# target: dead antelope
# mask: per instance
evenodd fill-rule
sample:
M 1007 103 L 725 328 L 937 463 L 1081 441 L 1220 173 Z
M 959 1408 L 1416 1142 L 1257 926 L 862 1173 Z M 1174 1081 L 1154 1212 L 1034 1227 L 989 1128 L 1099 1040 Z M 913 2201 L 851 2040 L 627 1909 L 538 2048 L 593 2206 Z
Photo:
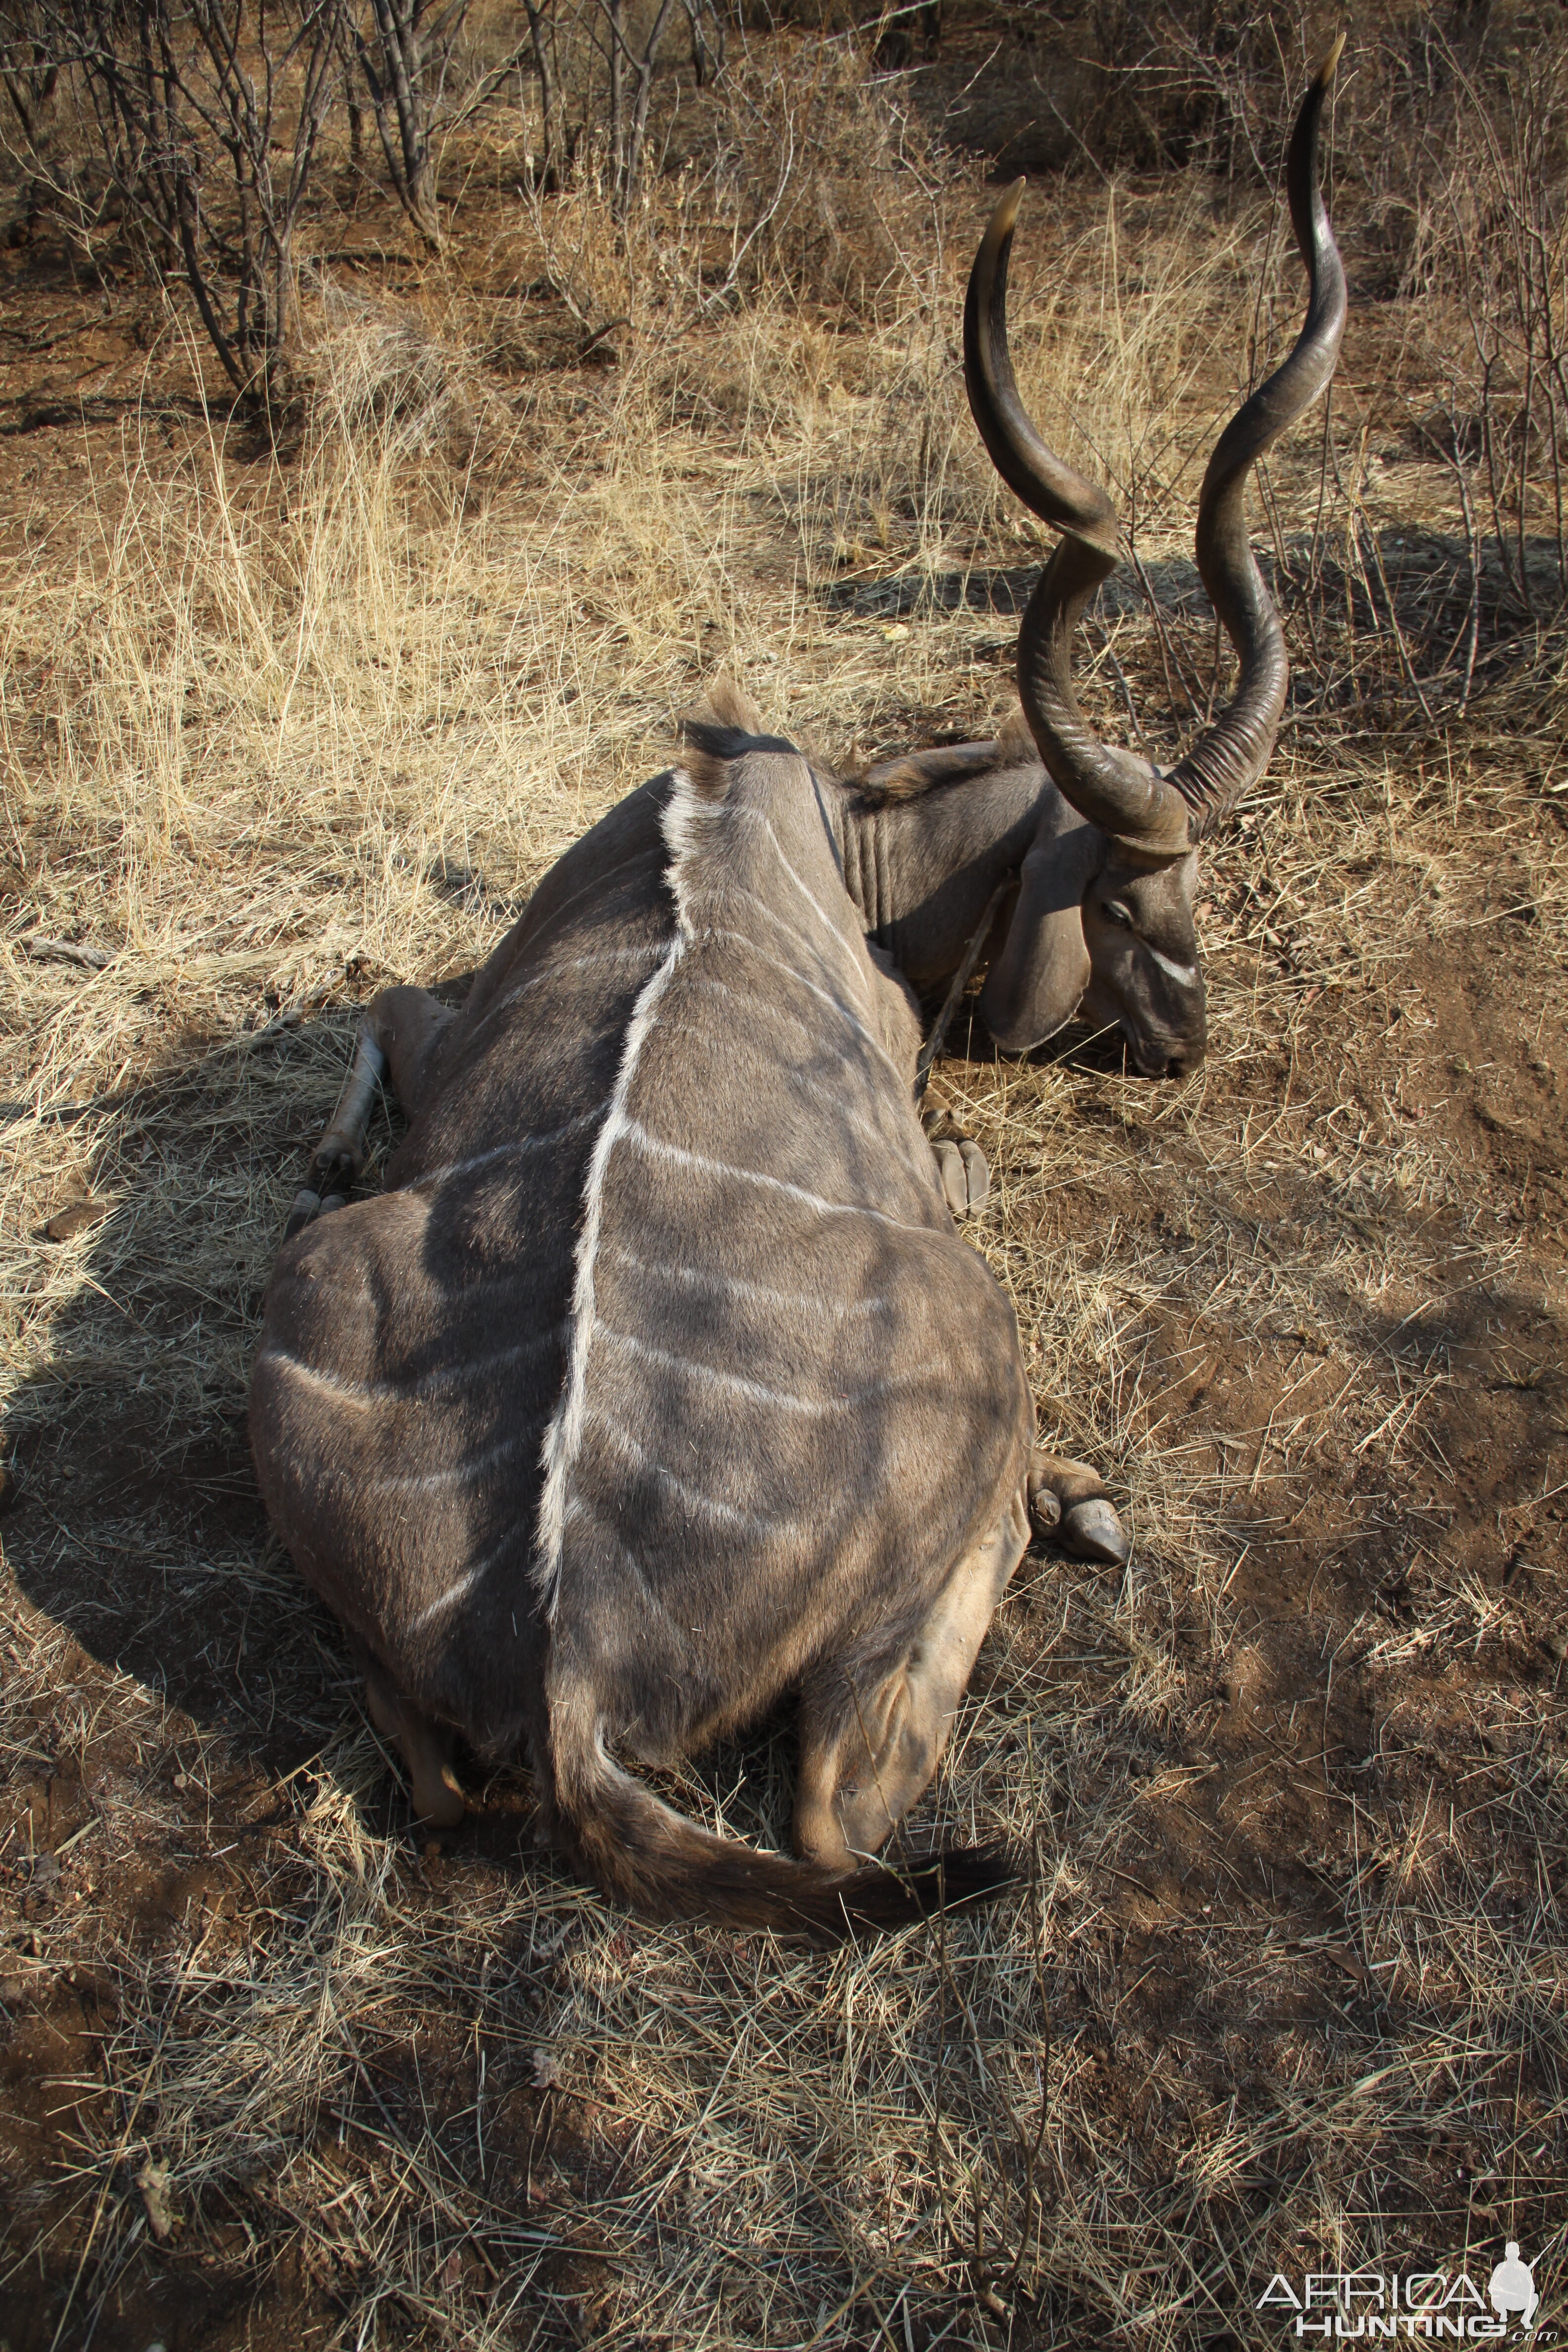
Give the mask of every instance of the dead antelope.
M 461 1814 L 453 1735 L 487 1758 L 528 1750 L 545 1825 L 611 1894 L 647 1909 L 821 1932 L 895 1921 L 1004 1882 L 1007 1857 L 981 1849 L 889 1871 L 873 1859 L 931 1778 L 989 1620 L 1027 1541 L 1030 1507 L 1079 1550 L 1121 1559 L 1127 1542 L 1092 1471 L 1033 1451 L 1033 1410 L 1011 1307 L 952 1218 L 984 1183 L 973 1146 L 929 1147 L 915 1106 L 920 989 L 938 988 L 990 952 L 982 1011 L 1005 1045 L 1028 1047 L 1087 1003 L 1123 1026 L 1141 1069 L 1187 1067 L 1203 1050 L 1203 999 L 1190 912 L 1194 842 L 1265 760 L 1285 694 L 1280 632 L 1242 531 L 1241 487 L 1251 463 L 1327 383 L 1343 313 L 1342 278 L 1315 184 L 1315 132 L 1328 68 L 1305 101 L 1289 153 L 1289 201 L 1313 290 L 1293 353 L 1226 431 L 1206 476 L 1197 537 L 1205 582 L 1242 658 L 1237 700 L 1169 779 L 1089 737 L 1072 698 L 1068 651 L 1077 614 L 1116 559 L 1110 505 L 1044 449 L 1019 408 L 1006 356 L 1003 286 L 1018 191 L 999 205 L 973 269 L 965 329 L 969 390 L 987 446 L 1019 495 L 1066 532 L 1021 629 L 1019 688 L 1038 759 L 1016 741 L 923 754 L 845 784 L 773 737 L 732 694 L 689 731 L 685 764 L 634 792 L 554 866 L 455 1015 L 414 987 L 380 994 L 269 1287 L 251 1402 L 252 1440 L 267 1508 L 305 1577 L 352 1630 L 378 1725 L 404 1748 L 420 1815 L 445 1823 Z M 707 1833 L 668 1808 L 630 1768 L 689 1754 L 795 1694 L 800 1752 L 793 1860 Z M 379 1196 L 344 1206 L 384 1070 L 412 1121 Z

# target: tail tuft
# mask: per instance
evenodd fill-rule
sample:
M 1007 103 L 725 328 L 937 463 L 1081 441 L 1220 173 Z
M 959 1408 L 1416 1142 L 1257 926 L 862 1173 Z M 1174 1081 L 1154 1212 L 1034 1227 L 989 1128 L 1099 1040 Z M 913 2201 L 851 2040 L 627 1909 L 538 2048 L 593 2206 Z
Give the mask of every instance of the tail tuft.
M 673 1811 L 607 1756 L 588 1705 L 552 1705 L 549 1742 L 554 1820 L 588 1875 L 614 1898 L 654 1916 L 715 1920 L 742 1930 L 767 1929 L 825 1943 L 903 1927 L 965 1904 L 996 1896 L 1021 1875 L 1017 1857 L 1003 1844 L 932 1853 L 906 1865 L 870 1864 L 845 1874 L 714 1835 Z
M 941 1850 L 900 1864 L 873 1864 L 837 1883 L 832 1894 L 847 1930 L 886 1931 L 975 1902 L 994 1899 L 1017 1883 L 1022 1874 L 1021 1858 L 1004 1843 L 995 1843 L 981 1847 Z

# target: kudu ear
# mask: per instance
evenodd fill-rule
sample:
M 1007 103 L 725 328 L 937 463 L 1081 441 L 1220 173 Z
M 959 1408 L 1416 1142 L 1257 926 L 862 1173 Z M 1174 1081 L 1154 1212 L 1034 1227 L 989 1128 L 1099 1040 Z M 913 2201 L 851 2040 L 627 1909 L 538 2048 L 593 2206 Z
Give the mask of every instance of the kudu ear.
M 752 736 L 762 736 L 765 730 L 761 714 L 756 705 L 734 679 L 721 672 L 713 680 L 706 694 L 703 705 L 689 714 L 694 719 L 704 719 Z
M 1045 825 L 1023 861 L 1018 891 L 1001 946 L 993 955 L 979 1002 L 980 1016 L 1002 1050 L 1023 1054 L 1043 1042 L 1070 1020 L 1089 984 L 1091 964 L 1084 936 L 1081 909 L 1085 893 L 1105 856 L 1105 837 L 1095 828 L 1069 816 L 1061 827 Z

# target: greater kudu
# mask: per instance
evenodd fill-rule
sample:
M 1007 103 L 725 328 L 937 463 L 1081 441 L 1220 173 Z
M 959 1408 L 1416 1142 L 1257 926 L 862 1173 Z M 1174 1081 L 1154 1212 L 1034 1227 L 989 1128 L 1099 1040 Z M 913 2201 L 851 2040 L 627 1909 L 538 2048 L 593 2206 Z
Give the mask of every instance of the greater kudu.
M 1245 541 L 1239 499 L 1247 468 L 1328 381 L 1342 314 L 1342 280 L 1314 176 L 1325 68 L 1305 101 L 1289 152 L 1289 199 L 1313 293 L 1298 346 L 1224 435 L 1205 480 L 1198 534 L 1205 579 L 1242 658 L 1237 700 L 1170 779 L 1092 740 L 1073 702 L 1067 652 L 1077 613 L 1116 559 L 1109 505 L 1042 447 L 1018 406 L 1006 356 L 1002 289 L 1018 191 L 999 205 L 973 269 L 966 322 L 967 380 L 982 433 L 1010 483 L 1068 533 L 1031 602 L 1019 645 L 1022 703 L 1040 759 L 1008 742 L 921 754 L 846 785 L 773 737 L 732 694 L 689 730 L 686 764 L 634 792 L 554 866 L 455 1015 L 413 987 L 380 994 L 268 1290 L 250 1416 L 266 1505 L 303 1573 L 352 1629 L 378 1724 L 403 1745 L 421 1816 L 455 1821 L 454 1730 L 489 1757 L 528 1748 L 544 1822 L 608 1891 L 645 1907 L 823 1932 L 900 1920 L 1006 1877 L 995 1852 L 950 1853 L 895 1874 L 871 1860 L 926 1783 L 1033 1513 L 1083 1552 L 1124 1559 L 1126 1540 L 1092 1471 L 1033 1451 L 1033 1410 L 1011 1307 L 952 1222 L 984 1175 L 973 1146 L 931 1156 L 915 1109 L 919 988 L 938 987 L 994 938 L 982 1008 L 1005 1045 L 1029 1046 L 1088 999 L 1125 1027 L 1140 1067 L 1164 1070 L 1202 1052 L 1202 996 L 1190 912 L 1193 843 L 1265 759 L 1285 693 L 1280 631 Z M 612 1751 L 658 1765 L 755 1718 L 789 1691 L 800 1703 L 795 1861 L 709 1834 L 670 1810 Z M 336 1213 L 360 1160 L 373 1092 L 386 1069 L 412 1123 L 380 1195 Z

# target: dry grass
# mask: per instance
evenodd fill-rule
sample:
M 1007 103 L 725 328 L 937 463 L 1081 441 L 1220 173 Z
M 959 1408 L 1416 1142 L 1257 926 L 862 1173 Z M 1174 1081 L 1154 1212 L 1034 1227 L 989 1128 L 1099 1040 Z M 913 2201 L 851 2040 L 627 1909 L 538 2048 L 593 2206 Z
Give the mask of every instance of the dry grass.
M 1029 1887 L 992 1913 L 832 1957 L 621 1917 L 530 1855 L 526 1776 L 502 1772 L 444 1856 L 412 1836 L 338 1644 L 258 1521 L 239 1426 L 261 1290 L 305 1150 L 332 1103 L 358 1001 L 384 981 L 468 969 L 563 845 L 662 758 L 670 713 L 726 667 L 788 731 L 860 751 L 994 719 L 1008 697 L 991 579 L 1034 551 L 972 451 L 951 354 L 957 271 L 979 207 L 963 184 L 927 191 L 933 241 L 855 332 L 759 298 L 597 371 L 533 376 L 502 405 L 451 288 L 416 307 L 325 303 L 314 436 L 289 466 L 248 465 L 200 432 L 173 454 L 149 426 L 94 465 L 94 512 L 40 527 L 9 567 L 0 623 L 13 907 L 5 935 L 4 1370 L 26 1500 L 5 1529 L 6 2000 L 55 2117 L 12 2158 L 11 2291 L 37 2296 L 39 2345 L 149 2341 L 178 2304 L 195 2342 L 304 2344 L 806 2346 L 1279 2342 L 1251 2306 L 1273 2268 L 1489 2266 L 1507 2225 L 1552 2282 L 1563 2237 L 1564 1717 L 1551 1649 L 1563 1596 L 1563 1194 L 1481 1058 L 1467 976 L 1498 963 L 1544 1068 L 1560 1066 L 1568 866 L 1552 794 L 1557 688 L 1503 645 L 1468 716 L 1436 684 L 1422 714 L 1368 570 L 1377 550 L 1414 646 L 1444 635 L 1452 477 L 1411 456 L 1379 464 L 1398 328 L 1349 355 L 1321 529 L 1310 434 L 1274 468 L 1270 507 L 1293 583 L 1303 702 L 1269 775 L 1205 885 L 1214 1052 L 1197 1081 L 1156 1091 L 1079 1055 L 947 1064 L 943 1091 L 989 1153 L 996 1185 L 974 1237 L 1016 1298 L 1047 1431 L 1113 1476 L 1138 1538 L 1122 1581 L 1032 1555 L 1002 1611 L 917 1833 L 1009 1832 L 1033 1858 Z M 1240 370 L 1237 301 L 1272 242 L 1268 217 L 1185 184 L 1035 207 L 1019 268 L 1020 365 L 1047 430 L 1119 485 L 1164 612 L 1112 604 L 1089 639 L 1088 699 L 1116 726 L 1128 695 L 1156 748 L 1209 687 L 1209 631 L 1183 604 L 1192 486 Z M 784 1835 L 788 1739 L 769 1733 L 682 1776 L 681 1801 L 744 1836 Z M 1435 1099 L 1441 1074 L 1503 1123 L 1479 1131 Z M 82 1197 L 110 1213 L 58 1244 L 41 1223 Z

